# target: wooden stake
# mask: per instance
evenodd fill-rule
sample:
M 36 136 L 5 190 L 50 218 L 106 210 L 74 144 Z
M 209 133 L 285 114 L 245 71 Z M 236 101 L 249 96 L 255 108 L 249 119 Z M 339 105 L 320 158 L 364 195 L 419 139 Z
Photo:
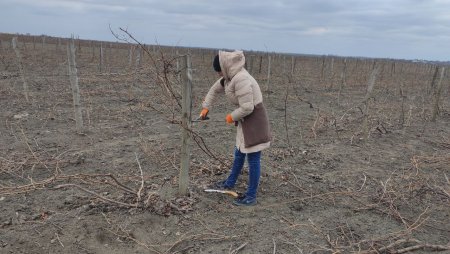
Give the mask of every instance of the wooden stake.
M 179 175 L 179 194 L 185 196 L 188 194 L 189 177 L 190 155 L 190 135 L 189 130 L 191 126 L 191 111 L 192 105 L 191 101 L 192 91 L 192 76 L 191 59 L 190 55 L 186 55 L 182 63 L 181 70 L 185 70 L 183 77 L 182 100 L 182 134 L 181 161 L 181 167 Z

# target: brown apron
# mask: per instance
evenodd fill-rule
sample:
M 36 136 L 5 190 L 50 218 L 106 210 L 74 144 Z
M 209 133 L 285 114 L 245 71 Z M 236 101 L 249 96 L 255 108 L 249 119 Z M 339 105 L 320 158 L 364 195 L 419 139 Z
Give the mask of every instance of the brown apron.
M 245 145 L 246 148 L 268 142 L 271 140 L 270 126 L 269 125 L 268 115 L 264 106 L 263 103 L 258 103 L 254 108 L 252 113 L 245 117 L 241 121 Z

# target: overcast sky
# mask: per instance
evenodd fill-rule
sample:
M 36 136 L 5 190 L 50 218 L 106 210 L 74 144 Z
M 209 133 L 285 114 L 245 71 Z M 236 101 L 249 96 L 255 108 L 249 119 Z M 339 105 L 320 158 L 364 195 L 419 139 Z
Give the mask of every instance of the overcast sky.
M 35 35 L 45 34 L 53 36 L 70 37 L 71 33 L 84 39 L 116 41 L 109 29 L 109 24 L 116 31 L 119 27 L 126 28 L 137 38 L 147 44 L 175 45 L 184 46 L 254 50 L 310 54 L 391 58 L 436 60 L 445 61 L 450 60 L 450 0 L 244 0 L 95 0 L 0 0 L 0 32 L 13 33 L 29 33 Z

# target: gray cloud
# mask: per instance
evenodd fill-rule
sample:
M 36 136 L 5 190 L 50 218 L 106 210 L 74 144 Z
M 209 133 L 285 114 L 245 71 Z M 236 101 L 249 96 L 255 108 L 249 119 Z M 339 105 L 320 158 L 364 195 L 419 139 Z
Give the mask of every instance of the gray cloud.
M 264 50 L 300 53 L 348 55 L 355 56 L 405 58 L 409 59 L 420 58 L 434 60 L 448 60 L 450 39 L 450 0 L 381 0 L 377 1 L 361 0 L 294 0 L 262 1 L 250 0 L 246 1 L 182 0 L 165 1 L 157 0 L 2 0 L 0 12 L 0 31 L 67 36 L 74 33 L 86 38 L 105 40 L 116 40 L 109 31 L 109 23 L 114 27 L 127 27 L 140 39 L 152 44 L 157 37 L 159 43 L 171 45 L 177 44 L 191 46 Z M 10 18 L 21 17 L 15 22 L 9 22 Z

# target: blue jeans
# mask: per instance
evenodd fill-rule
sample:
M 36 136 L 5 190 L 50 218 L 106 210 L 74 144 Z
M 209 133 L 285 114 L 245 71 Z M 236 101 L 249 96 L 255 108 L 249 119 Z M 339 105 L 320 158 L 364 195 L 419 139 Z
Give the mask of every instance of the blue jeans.
M 259 184 L 260 172 L 261 151 L 252 153 L 244 154 L 246 153 L 241 153 L 239 149 L 235 148 L 234 155 L 234 160 L 232 169 L 230 174 L 224 184 L 225 185 L 232 188 L 235 184 L 240 174 L 245 162 L 245 157 L 247 156 L 249 168 L 249 182 L 246 194 L 247 197 L 252 198 L 256 198 L 257 190 Z

